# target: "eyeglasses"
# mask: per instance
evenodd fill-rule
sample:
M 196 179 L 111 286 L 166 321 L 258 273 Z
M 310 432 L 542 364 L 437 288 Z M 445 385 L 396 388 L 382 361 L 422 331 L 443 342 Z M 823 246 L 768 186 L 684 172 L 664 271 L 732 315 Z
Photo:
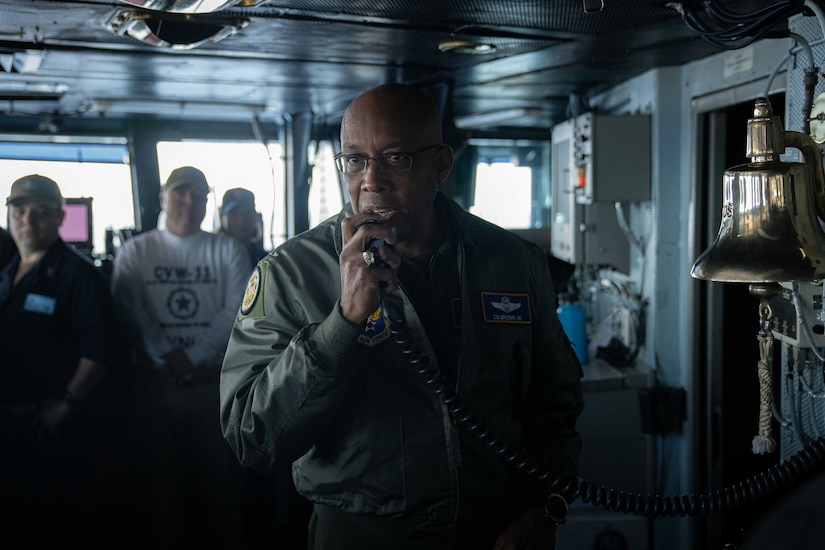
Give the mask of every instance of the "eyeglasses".
M 365 171 L 370 161 L 377 161 L 379 166 L 383 169 L 389 169 L 397 173 L 407 172 L 412 168 L 412 157 L 437 147 L 442 147 L 442 144 L 434 144 L 414 152 L 392 152 L 378 155 L 371 157 L 367 157 L 360 155 L 350 155 L 342 153 L 335 155 L 335 159 L 336 165 L 340 172 L 348 175 L 360 173 Z

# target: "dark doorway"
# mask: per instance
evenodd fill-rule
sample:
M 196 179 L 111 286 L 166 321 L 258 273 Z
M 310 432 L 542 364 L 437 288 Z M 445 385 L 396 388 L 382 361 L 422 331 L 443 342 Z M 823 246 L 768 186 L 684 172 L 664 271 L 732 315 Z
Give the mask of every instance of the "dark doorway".
M 700 429 L 696 443 L 696 482 L 698 491 L 706 495 L 736 485 L 763 472 L 780 461 L 779 450 L 765 455 L 752 454 L 752 439 L 758 432 L 759 396 L 758 363 L 759 300 L 751 295 L 747 283 L 699 282 L 699 366 L 696 402 Z M 697 219 L 700 235 L 697 241 L 706 249 L 717 235 L 721 217 L 724 173 L 726 169 L 751 162 L 746 156 L 747 120 L 753 117 L 754 100 L 702 114 L 698 125 L 703 129 L 703 142 L 700 148 L 701 190 L 697 196 L 702 204 Z M 694 534 L 697 548 L 723 548 L 726 544 L 739 545 L 754 526 L 753 522 L 768 505 L 758 501 L 696 520 Z M 784 121 L 785 94 L 777 94 L 770 97 L 774 113 Z M 774 439 L 779 440 L 779 429 L 774 425 Z

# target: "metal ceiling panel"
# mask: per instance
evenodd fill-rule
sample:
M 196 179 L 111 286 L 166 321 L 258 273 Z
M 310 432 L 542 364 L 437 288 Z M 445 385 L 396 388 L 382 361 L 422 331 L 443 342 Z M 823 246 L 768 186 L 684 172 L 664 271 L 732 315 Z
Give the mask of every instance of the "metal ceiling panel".
M 657 66 L 680 64 L 719 51 L 688 30 L 675 10 L 652 0 L 607 0 L 604 10 L 586 14 L 581 0 L 455 0 L 265 1 L 249 7 L 234 7 L 205 15 L 171 15 L 135 8 L 117 0 L 0 0 L 0 60 L 33 52 L 40 64 L 31 71 L 0 71 L 0 99 L 4 86 L 62 86 L 66 92 L 48 104 L 20 101 L 0 103 L 8 116 L 55 115 L 84 118 L 113 118 L 152 115 L 191 119 L 219 117 L 246 121 L 250 115 L 277 119 L 285 113 L 311 112 L 317 120 L 334 122 L 343 108 L 360 91 L 384 81 L 442 82 L 450 88 L 451 113 L 458 115 L 524 106 L 544 114 L 510 122 L 513 126 L 549 128 L 563 118 L 569 95 L 594 93 Z M 206 26 L 244 21 L 244 28 L 222 40 L 185 51 L 162 50 L 106 28 L 113 16 L 124 10 L 137 10 L 136 16 L 151 20 L 160 38 L 180 39 L 182 34 L 197 35 Z M 440 43 L 460 41 L 489 44 L 489 52 L 473 55 L 439 51 Z M 750 2 L 722 2 L 737 7 Z

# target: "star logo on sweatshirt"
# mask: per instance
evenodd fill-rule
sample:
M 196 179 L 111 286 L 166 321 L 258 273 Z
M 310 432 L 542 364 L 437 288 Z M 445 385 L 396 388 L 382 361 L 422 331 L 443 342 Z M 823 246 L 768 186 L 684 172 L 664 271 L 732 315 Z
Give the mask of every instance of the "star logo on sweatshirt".
M 199 303 L 196 295 L 192 290 L 185 288 L 180 288 L 171 292 L 167 300 L 167 309 L 173 316 L 179 319 L 188 319 L 194 316 L 198 312 Z

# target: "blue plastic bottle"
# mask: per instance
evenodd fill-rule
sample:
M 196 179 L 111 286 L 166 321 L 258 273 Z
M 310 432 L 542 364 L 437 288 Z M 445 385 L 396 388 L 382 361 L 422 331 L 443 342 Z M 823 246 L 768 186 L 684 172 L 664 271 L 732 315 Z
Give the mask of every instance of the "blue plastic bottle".
M 589 358 L 588 353 L 588 347 L 589 343 L 587 334 L 586 321 L 586 317 L 584 309 L 580 303 L 576 302 L 574 297 L 569 294 L 560 294 L 557 312 L 559 319 L 568 338 L 571 342 L 577 357 L 582 365 L 586 364 Z

